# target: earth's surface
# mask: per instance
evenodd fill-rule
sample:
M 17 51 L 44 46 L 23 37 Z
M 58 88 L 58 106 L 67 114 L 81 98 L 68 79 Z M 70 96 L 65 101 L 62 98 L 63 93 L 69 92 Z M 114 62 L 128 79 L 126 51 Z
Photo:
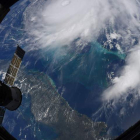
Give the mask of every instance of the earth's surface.
M 139 109 L 140 105 L 139 97 L 140 75 L 139 43 L 140 21 L 140 4 L 139 0 L 128 0 L 120 1 L 107 0 L 101 1 L 89 0 L 89 3 L 85 0 L 21 0 L 11 7 L 11 10 L 0 26 L 0 53 L 1 79 L 3 79 L 11 59 L 16 48 L 16 44 L 19 44 L 26 52 L 20 71 L 19 71 L 15 85 L 21 88 L 23 95 L 23 99 L 22 104 L 18 110 L 13 112 L 7 111 L 4 119 L 3 126 L 15 137 L 19 140 L 81 140 L 106 139 L 110 139 L 110 137 L 115 137 L 119 135 L 140 119 L 140 113 Z

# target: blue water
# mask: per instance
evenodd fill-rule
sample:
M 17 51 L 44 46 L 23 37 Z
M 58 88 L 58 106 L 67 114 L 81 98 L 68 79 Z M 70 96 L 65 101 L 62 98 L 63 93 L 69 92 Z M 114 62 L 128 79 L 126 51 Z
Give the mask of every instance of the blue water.
M 107 88 L 110 83 L 107 74 L 111 72 L 116 72 L 120 67 L 124 65 L 125 54 L 120 54 L 122 53 L 110 51 L 104 48 L 99 43 L 95 42 L 93 43 L 89 43 L 83 50 L 75 49 L 74 46 L 72 48 L 66 47 L 56 48 L 52 48 L 44 50 L 28 52 L 28 50 L 26 54 L 23 61 L 23 65 L 29 63 L 26 68 L 27 70 L 38 71 L 43 72 L 50 76 L 50 77 L 54 82 L 58 91 L 68 102 L 72 108 L 76 110 L 80 113 L 84 114 L 91 118 L 92 114 L 97 111 L 102 104 L 100 100 L 100 96 L 104 90 Z M 44 138 L 48 138 L 48 140 L 51 140 L 57 137 L 57 135 L 53 129 L 43 124 L 41 124 L 35 121 L 30 109 L 30 104 L 29 107 L 23 114 L 24 118 L 20 117 L 17 120 L 16 118 L 19 112 L 14 113 L 12 112 L 7 112 L 5 116 L 9 116 L 14 120 L 16 120 L 19 125 L 16 125 L 14 131 L 10 132 L 18 139 L 24 138 L 26 133 L 28 139 L 32 140 L 39 140 Z M 7 49 L 0 48 L 1 49 L 0 53 L 1 59 L 7 59 L 12 58 L 13 54 L 15 50 L 14 46 Z M 21 127 L 23 128 L 29 124 L 33 125 L 21 132 L 24 133 L 20 136 L 18 136 L 20 128 Z M 29 96 L 28 98 L 24 98 L 23 103 L 31 102 Z M 4 126 L 10 131 L 9 127 L 5 122 Z M 19 110 L 23 110 L 22 106 Z M 34 138 L 34 133 L 37 134 Z M 38 131 L 40 128 L 41 132 Z M 36 128 L 35 130 L 32 128 Z
M 90 43 L 83 49 L 75 47 L 76 42 L 72 42 L 71 47 L 66 46 L 58 48 L 52 48 L 29 52 L 26 49 L 26 54 L 23 61 L 23 65 L 27 65 L 26 66 L 27 71 L 30 70 L 43 72 L 50 76 L 50 77 L 54 82 L 58 91 L 68 102 L 72 108 L 83 114 L 84 114 L 90 117 L 101 105 L 100 96 L 110 83 L 110 79 L 108 77 L 108 73 L 112 72 L 112 71 L 116 73 L 118 69 L 124 65 L 125 54 L 122 54 L 115 50 L 110 51 L 106 49 L 97 42 Z M 27 135 L 27 139 L 32 140 L 38 140 L 42 139 L 49 140 L 56 139 L 57 135 L 53 129 L 43 124 L 36 122 L 32 113 L 31 112 L 31 99 L 29 95 L 27 99 L 24 95 L 23 97 L 22 106 L 15 112 L 11 112 L 7 111 L 6 116 L 4 122 L 4 126 L 18 139 L 24 139 L 25 135 Z M 0 59 L 11 60 L 17 43 L 22 44 L 23 48 L 29 45 L 26 43 L 19 42 L 24 36 L 23 25 L 22 23 L 23 19 L 23 13 L 24 9 L 28 6 L 29 2 L 28 0 L 21 9 L 17 9 L 17 14 L 15 18 L 19 20 L 13 20 L 14 13 L 9 14 L 3 24 L 5 28 L 0 34 L 0 46 Z M 11 131 L 11 126 L 9 126 L 13 121 L 17 121 L 15 127 L 13 131 Z M 25 128 L 28 124 L 32 126 L 27 129 L 23 130 L 21 136 L 19 136 L 20 132 L 20 128 Z M 17 115 L 22 112 L 22 114 L 17 120 Z M 8 125 L 8 120 L 10 120 Z M 25 109 L 24 104 L 26 107 Z M 36 136 L 33 135 L 36 134 Z
M 108 87 L 110 83 L 110 79 L 108 78 L 108 74 L 113 71 L 115 73 L 116 73 L 118 69 L 124 65 L 125 54 L 120 54 L 122 53 L 110 51 L 102 47 L 99 43 L 95 42 L 93 43 L 88 44 L 84 50 L 75 49 L 74 47 L 70 48 L 65 46 L 60 48 L 53 48 L 45 50 L 39 54 L 41 56 L 39 60 L 37 61 L 35 65 L 29 65 L 28 68 L 35 70 L 42 71 L 50 76 L 54 82 L 58 91 L 68 102 L 72 108 L 83 114 L 85 114 L 90 117 L 96 111 L 97 111 L 101 104 L 100 97 L 103 91 Z M 32 62 L 36 60 L 35 56 L 32 60 Z M 27 57 L 26 59 L 32 59 Z
M 58 136 L 53 128 L 50 127 L 46 125 L 39 122 L 35 121 L 35 119 L 32 113 L 31 112 L 31 100 L 30 95 L 26 96 L 23 95 L 22 105 L 20 107 L 17 111 L 12 112 L 7 110 L 6 113 L 4 120 L 3 125 L 13 136 L 19 140 L 24 139 L 25 139 L 25 134 L 27 140 L 54 140 Z M 18 118 L 17 116 L 20 114 L 20 115 Z M 22 129 L 21 131 L 20 133 L 20 129 Z M 29 126 L 29 127 L 26 126 L 30 125 Z M 11 128 L 15 127 L 14 128 L 14 129 Z M 18 134 L 22 133 L 21 134 L 21 135 Z

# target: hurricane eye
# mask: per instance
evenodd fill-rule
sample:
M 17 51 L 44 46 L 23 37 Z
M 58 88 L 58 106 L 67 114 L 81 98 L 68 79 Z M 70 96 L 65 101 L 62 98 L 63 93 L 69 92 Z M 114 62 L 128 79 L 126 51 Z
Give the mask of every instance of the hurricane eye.
M 68 0 L 64 0 L 61 4 L 62 6 L 66 6 L 70 4 L 72 2 Z

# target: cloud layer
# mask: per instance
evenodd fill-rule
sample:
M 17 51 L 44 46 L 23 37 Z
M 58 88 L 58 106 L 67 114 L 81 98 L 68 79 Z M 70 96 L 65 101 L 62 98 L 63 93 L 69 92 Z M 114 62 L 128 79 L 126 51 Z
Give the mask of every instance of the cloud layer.
M 120 75 L 119 77 L 115 77 L 112 82 L 113 85 L 106 90 L 105 90 L 102 98 L 103 100 L 107 100 L 117 98 L 117 99 L 122 95 L 127 95 L 128 92 L 129 94 L 129 90 L 135 90 L 139 91 L 140 87 L 140 47 L 138 46 L 136 47 L 137 49 L 131 51 L 131 53 L 127 56 L 126 60 L 126 64 L 120 73 Z
M 101 29 L 106 27 L 106 24 L 108 21 L 113 22 L 114 19 L 119 16 L 120 22 L 124 26 L 128 25 L 134 26 L 133 23 L 137 24 L 136 20 L 134 16 L 136 16 L 138 12 L 138 8 L 135 1 L 129 0 L 118 0 L 115 2 L 112 0 L 88 0 L 88 2 L 85 0 L 51 0 L 43 1 L 45 0 L 42 0 L 33 2 L 30 6 L 29 6 L 24 14 L 25 20 L 25 28 L 30 35 L 34 37 L 35 41 L 36 41 L 42 46 L 40 47 L 45 47 L 49 45 L 56 45 L 60 44 L 63 45 L 68 44 L 74 40 L 74 39 L 79 38 L 83 39 L 85 41 L 89 41 L 93 40 L 94 37 L 98 37 L 99 33 Z
M 129 50 L 126 44 L 129 42 L 133 44 L 133 36 L 137 37 L 139 41 L 140 21 L 140 4 L 139 0 L 115 0 L 117 1 L 111 0 L 87 0 L 71 0 L 37 0 L 32 2 L 26 10 L 24 14 L 24 19 L 25 29 L 32 38 L 32 42 L 39 48 L 45 48 L 49 46 L 53 47 L 54 46 L 61 47 L 59 46 L 69 45 L 73 41 L 79 37 L 82 41 L 89 42 L 97 39 L 99 35 L 101 30 L 106 28 L 108 24 L 112 25 L 114 28 L 117 24 L 117 32 L 123 39 L 125 45 L 120 47 L 126 47 L 125 50 Z M 116 77 L 113 81 L 113 85 L 106 90 L 103 94 L 103 99 L 106 100 L 117 98 L 124 94 L 130 89 L 135 89 L 140 83 L 139 75 L 140 71 L 140 60 L 139 53 L 136 51 L 140 48 L 137 45 L 136 50 L 132 50 L 127 57 L 126 61 L 126 65 L 121 72 L 119 77 Z

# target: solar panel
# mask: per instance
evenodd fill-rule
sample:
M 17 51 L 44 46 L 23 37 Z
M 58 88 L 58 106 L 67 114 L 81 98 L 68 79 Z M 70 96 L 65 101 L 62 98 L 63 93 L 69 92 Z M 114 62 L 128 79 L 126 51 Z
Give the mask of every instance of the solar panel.
M 11 62 L 8 69 L 4 82 L 9 85 L 12 86 L 13 85 L 17 75 L 19 69 L 23 58 L 25 53 L 24 49 L 23 51 L 18 45 L 17 48 L 15 52 Z
M 14 82 L 16 77 L 21 64 L 23 58 L 25 53 L 24 49 L 23 51 L 18 45 L 17 48 L 12 59 L 7 72 L 5 78 L 4 82 L 8 85 L 13 86 Z M 0 125 L 2 125 L 3 120 L 5 112 L 6 108 L 5 110 L 5 107 L 0 107 Z

